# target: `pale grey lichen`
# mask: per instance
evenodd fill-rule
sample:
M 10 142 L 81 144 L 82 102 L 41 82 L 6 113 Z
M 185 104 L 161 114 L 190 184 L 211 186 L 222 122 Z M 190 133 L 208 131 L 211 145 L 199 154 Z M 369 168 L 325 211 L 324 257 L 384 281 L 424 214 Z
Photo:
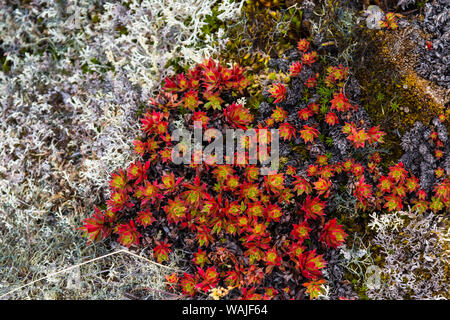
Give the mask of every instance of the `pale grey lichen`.
M 408 6 L 415 4 L 416 2 L 416 0 L 399 0 L 397 4 L 397 6 L 401 7 L 404 11 Z
M 449 225 L 443 216 L 430 212 L 422 214 L 415 213 L 410 210 L 401 212 L 372 215 L 372 221 L 369 225 L 376 233 L 372 244 L 378 245 L 383 261 L 381 268 L 381 286 L 367 289 L 367 296 L 372 299 L 441 299 L 448 298 L 449 286 L 448 280 L 449 246 Z

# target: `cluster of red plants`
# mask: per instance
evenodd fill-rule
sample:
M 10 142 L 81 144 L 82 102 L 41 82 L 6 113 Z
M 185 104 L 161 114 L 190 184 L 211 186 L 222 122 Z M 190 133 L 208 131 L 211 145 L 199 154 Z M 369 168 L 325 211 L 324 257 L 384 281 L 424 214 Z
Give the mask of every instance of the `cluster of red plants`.
M 186 72 L 168 79 L 161 91 L 151 102 L 151 107 L 141 118 L 142 136 L 134 142 L 135 150 L 142 158 L 125 169 L 113 173 L 110 185 L 111 195 L 105 210 L 95 209 L 95 214 L 84 221 L 82 229 L 92 242 L 115 234 L 121 244 L 128 247 L 142 243 L 153 248 L 154 256 L 160 264 L 168 260 L 170 252 L 177 248 L 190 253 L 185 273 L 172 275 L 167 278 L 171 289 L 196 297 L 216 287 L 233 287 L 229 298 L 254 299 L 291 299 L 303 297 L 305 292 L 312 298 L 317 296 L 326 282 L 322 273 L 327 263 L 324 256 L 328 248 L 336 248 L 344 244 L 347 236 L 343 228 L 332 215 L 328 202 L 336 191 L 336 176 L 347 176 L 352 182 L 351 187 L 361 209 L 386 207 L 389 211 L 401 209 L 403 204 L 412 201 L 417 208 L 443 209 L 450 201 L 450 180 L 446 179 L 436 188 L 434 197 L 428 202 L 426 194 L 419 188 L 417 179 L 407 174 L 401 163 L 392 167 L 386 176 L 382 176 L 380 153 L 373 153 L 367 166 L 352 159 L 337 163 L 329 163 L 329 157 L 320 154 L 302 173 L 294 166 L 284 166 L 283 172 L 261 177 L 258 165 L 217 165 L 209 161 L 200 164 L 176 165 L 171 162 L 172 144 L 169 124 L 182 114 L 186 127 L 193 128 L 195 121 L 200 121 L 204 128 L 224 129 L 229 126 L 237 128 L 278 128 L 282 139 L 286 144 L 299 134 L 308 149 L 320 133 L 317 126 L 304 124 L 301 128 L 287 121 L 288 111 L 274 104 L 272 116 L 258 124 L 248 108 L 236 102 L 238 97 L 245 94 L 248 82 L 244 75 L 244 69 L 235 64 L 231 69 L 209 60 Z M 343 122 L 343 131 L 356 149 L 383 142 L 384 133 L 377 127 L 367 128 L 361 123 L 346 122 L 349 114 L 359 107 L 350 104 L 341 89 L 349 70 L 340 66 L 328 68 L 324 79 L 327 86 L 337 88 L 330 109 L 322 120 L 329 128 Z M 302 39 L 297 46 L 304 56 L 290 67 L 291 76 L 298 76 L 302 69 L 315 63 L 317 52 L 308 52 L 310 45 L 308 41 Z M 286 98 L 286 85 L 275 84 L 269 91 L 276 104 Z M 320 113 L 318 103 L 313 103 L 297 115 L 305 121 Z M 317 85 L 314 80 L 304 85 L 311 90 Z
M 450 206 L 450 177 L 445 177 L 445 171 L 439 167 L 435 173 L 440 182 L 434 186 L 433 193 L 428 196 L 424 190 L 420 189 L 419 180 L 413 175 L 405 170 L 401 162 L 389 168 L 388 174 L 384 177 L 381 167 L 382 158 L 379 152 L 373 151 L 367 162 L 358 162 L 353 158 L 349 158 L 345 161 L 328 165 L 328 158 L 324 155 L 319 155 L 315 164 L 311 164 L 307 167 L 306 171 L 309 182 L 304 178 L 297 178 L 294 184 L 299 183 L 301 190 L 312 190 L 311 183 L 320 195 L 328 197 L 333 184 L 337 184 L 337 176 L 343 174 L 352 180 L 347 185 L 357 199 L 356 205 L 358 209 L 367 210 L 377 210 L 386 209 L 390 212 L 402 210 L 404 206 L 411 206 L 413 210 L 424 212 L 429 209 L 435 212 L 441 212 Z M 358 110 L 359 106 L 351 104 L 342 89 L 344 83 L 348 76 L 348 69 L 341 65 L 337 67 L 327 67 L 323 83 L 328 87 L 336 88 L 328 109 L 320 120 L 316 117 L 317 122 L 313 124 L 309 123 L 297 128 L 293 125 L 285 121 L 289 114 L 278 106 L 274 109 L 272 116 L 265 120 L 266 124 L 270 127 L 279 122 L 280 137 L 288 141 L 295 137 L 298 132 L 308 148 L 327 128 L 322 125 L 324 121 L 330 128 L 340 123 L 344 124 L 341 129 L 355 149 L 383 143 L 386 133 L 380 130 L 379 126 L 369 127 L 362 121 L 356 125 L 353 121 L 349 122 L 345 121 L 351 118 L 351 113 Z M 315 52 L 308 53 L 309 43 L 305 40 L 301 40 L 298 45 L 299 51 L 303 53 L 302 60 L 293 62 L 290 68 L 290 76 L 299 76 L 304 64 L 304 56 L 318 56 Z M 312 102 L 305 108 L 299 109 L 298 114 L 299 119 L 305 122 L 321 113 L 318 102 Z M 275 103 L 281 103 L 286 95 L 286 86 L 278 83 L 268 90 Z M 435 155 L 438 160 L 443 156 L 443 142 L 439 140 L 437 132 L 431 132 L 429 144 L 436 146 Z M 442 122 L 446 121 L 445 115 L 440 115 L 438 119 Z M 315 87 L 304 84 L 309 90 Z M 313 177 L 318 177 L 315 183 Z M 321 133 L 318 128 L 324 129 Z

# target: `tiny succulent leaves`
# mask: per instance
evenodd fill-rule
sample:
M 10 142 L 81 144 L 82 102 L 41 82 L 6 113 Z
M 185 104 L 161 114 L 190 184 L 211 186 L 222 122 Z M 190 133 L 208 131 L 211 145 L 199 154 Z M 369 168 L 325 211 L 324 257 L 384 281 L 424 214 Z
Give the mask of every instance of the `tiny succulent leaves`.
M 153 250 L 154 255 L 157 259 L 158 263 L 161 263 L 165 261 L 168 261 L 169 257 L 169 253 L 171 252 L 170 246 L 171 248 L 171 244 L 163 242 L 160 242 Z
M 144 227 L 150 226 L 152 223 L 156 221 L 149 209 L 147 209 L 147 210 L 139 212 L 136 221 L 141 225 Z
M 315 248 L 314 250 L 306 252 L 301 254 L 299 258 L 300 262 L 300 266 L 302 274 L 308 279 L 316 279 L 322 276 L 322 269 L 326 267 L 326 263 L 324 259 L 323 260 L 323 255 L 317 255 Z
M 271 88 L 269 90 L 270 95 L 275 99 L 274 102 L 274 103 L 278 103 L 284 100 L 286 95 L 286 86 L 280 83 L 275 83 L 277 84 L 273 84 Z
M 300 39 L 297 44 L 297 48 L 300 52 L 304 52 L 308 51 L 309 47 L 310 47 L 310 43 L 305 39 Z
M 84 220 L 84 225 L 80 229 L 88 239 L 92 242 L 100 240 L 106 238 L 111 234 L 112 230 L 111 223 L 110 223 L 114 214 L 110 210 L 108 214 L 103 212 L 96 207 L 94 207 L 95 212 L 91 217 Z
M 282 123 L 279 128 L 279 133 L 280 137 L 284 139 L 286 141 L 290 141 L 296 134 L 296 129 L 290 124 L 286 122 L 287 123 Z
M 302 285 L 306 287 L 306 292 L 309 296 L 311 300 L 316 298 L 325 293 L 325 290 L 323 286 L 326 282 L 323 278 L 319 280 L 315 280 L 307 282 Z
M 316 219 L 321 216 L 325 215 L 325 214 L 324 210 L 326 206 L 326 202 L 325 201 L 321 201 L 319 197 L 312 198 L 309 194 L 306 198 L 305 202 L 303 203 L 302 210 L 304 211 L 306 220 L 307 219 Z
M 229 123 L 239 128 L 245 129 L 247 125 L 251 124 L 253 121 L 254 117 L 250 112 L 250 110 L 244 107 L 240 104 L 237 104 L 233 102 L 230 106 L 227 107 L 224 111 L 225 116 Z
M 307 221 L 306 220 L 298 224 L 293 224 L 293 229 L 291 233 L 295 240 L 299 241 L 301 243 L 305 240 L 309 238 L 309 232 L 313 229 L 309 228 Z
M 166 212 L 168 220 L 171 222 L 177 223 L 179 222 L 186 217 L 187 208 L 185 204 L 180 198 L 176 198 L 175 200 L 168 199 L 168 206 L 167 204 L 164 208 L 165 213 Z
M 139 239 L 141 235 L 137 230 L 133 220 L 131 220 L 127 223 L 126 223 L 119 225 L 117 229 L 117 233 L 119 234 L 119 237 L 118 242 L 127 247 L 129 247 L 134 244 L 139 246 Z
M 273 112 L 271 118 L 276 122 L 281 122 L 285 120 L 287 116 L 287 112 L 283 109 L 277 106 Z
M 300 130 L 300 134 L 305 143 L 309 143 L 313 142 L 314 139 L 318 137 L 319 133 L 320 132 L 316 129 L 307 125 L 304 125 L 302 130 Z
M 341 225 L 337 224 L 337 222 L 336 218 L 334 218 L 326 223 L 323 228 L 322 231 L 319 241 L 325 242 L 328 247 L 337 248 L 345 243 L 345 238 L 346 240 L 347 235 L 344 231 Z

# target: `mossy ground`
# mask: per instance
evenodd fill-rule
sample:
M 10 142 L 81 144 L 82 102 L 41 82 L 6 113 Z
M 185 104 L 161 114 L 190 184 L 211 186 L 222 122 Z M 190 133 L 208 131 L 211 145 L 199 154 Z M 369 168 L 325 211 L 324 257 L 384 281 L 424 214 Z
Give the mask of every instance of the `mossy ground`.
M 387 163 L 398 160 L 402 153 L 399 143 L 399 136 L 405 133 L 417 120 L 427 124 L 434 117 L 442 113 L 450 115 L 448 90 L 443 89 L 432 83 L 419 77 L 413 70 L 417 59 L 412 52 L 414 44 L 398 31 L 392 31 L 382 30 L 378 31 L 368 30 L 364 36 L 364 46 L 360 49 L 362 53 L 355 72 L 362 89 L 361 103 L 369 113 L 373 122 L 380 126 L 387 134 L 385 147 L 389 148 L 390 155 Z M 450 129 L 450 125 L 448 123 L 446 128 Z

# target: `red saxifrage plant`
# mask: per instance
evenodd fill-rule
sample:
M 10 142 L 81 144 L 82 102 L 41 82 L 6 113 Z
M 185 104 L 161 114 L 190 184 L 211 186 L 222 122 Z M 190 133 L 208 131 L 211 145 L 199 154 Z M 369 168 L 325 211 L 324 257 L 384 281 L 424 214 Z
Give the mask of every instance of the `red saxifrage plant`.
M 151 100 L 151 106 L 141 119 L 142 136 L 134 142 L 136 152 L 142 159 L 111 175 L 111 196 L 104 211 L 95 208 L 95 214 L 84 221 L 82 229 L 89 240 L 94 241 L 116 235 L 123 246 L 142 245 L 149 246 L 158 262 L 163 263 L 168 260 L 171 252 L 177 249 L 189 252 L 186 264 L 181 267 L 187 272 L 171 275 L 169 283 L 170 290 L 178 290 L 187 296 L 196 298 L 216 287 L 233 287 L 227 298 L 296 299 L 306 293 L 311 298 L 317 298 L 326 282 L 322 271 L 327 267 L 326 252 L 345 244 L 347 235 L 330 208 L 339 190 L 337 186 L 343 178 L 347 182 L 357 210 L 374 209 L 392 211 L 411 203 L 419 210 L 433 209 L 439 211 L 450 204 L 450 179 L 445 178 L 435 188 L 431 200 L 420 188 L 416 178 L 410 175 L 400 163 L 391 167 L 384 176 L 380 167 L 381 159 L 379 152 L 372 152 L 367 163 L 361 163 L 352 157 L 331 163 L 325 154 L 311 156 L 309 162 L 297 167 L 285 165 L 279 173 L 261 177 L 257 165 L 235 165 L 207 163 L 183 165 L 173 165 L 170 156 L 174 145 L 171 139 L 172 125 L 182 114 L 182 124 L 192 130 L 196 121 L 200 121 L 204 129 L 213 128 L 223 131 L 227 128 L 279 129 L 281 141 L 286 145 L 299 144 L 309 150 L 326 130 L 339 126 L 355 153 L 382 143 L 384 134 L 378 127 L 369 127 L 364 123 L 348 121 L 359 106 L 351 104 L 342 91 L 342 84 L 348 76 L 348 70 L 342 66 L 327 68 L 324 78 L 315 77 L 336 91 L 328 103 L 329 112 L 323 113 L 316 102 L 311 103 L 301 112 L 294 112 L 298 120 L 292 122 L 291 112 L 281 105 L 289 94 L 287 86 L 276 83 L 268 91 L 273 99 L 271 116 L 259 121 L 248 108 L 236 101 L 245 94 L 248 82 L 244 75 L 244 69 L 236 65 L 229 68 L 209 59 L 184 73 L 168 79 L 158 95 Z M 316 63 L 317 53 L 310 50 L 310 43 L 303 39 L 297 45 L 302 58 L 290 67 L 291 76 L 296 77 Z M 315 86 L 304 85 L 307 90 L 314 90 Z

